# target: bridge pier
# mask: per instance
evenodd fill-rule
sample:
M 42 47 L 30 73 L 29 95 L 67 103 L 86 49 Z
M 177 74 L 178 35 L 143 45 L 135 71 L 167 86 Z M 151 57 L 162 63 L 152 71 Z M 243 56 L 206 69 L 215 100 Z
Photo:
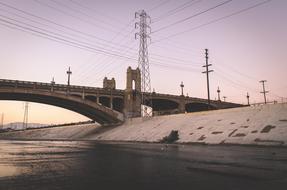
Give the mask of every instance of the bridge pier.
M 85 90 L 83 88 L 82 95 L 82 100 L 85 100 Z
M 128 67 L 127 72 L 127 80 L 126 89 L 124 95 L 124 111 L 125 117 L 129 118 L 134 117 L 140 117 L 141 115 L 141 76 L 139 68 L 135 69 L 131 69 L 131 67 Z
M 179 113 L 185 113 L 186 109 L 185 111 L 185 101 L 184 96 L 182 96 L 179 102 Z
M 113 109 L 113 97 L 111 95 L 110 100 L 110 108 Z

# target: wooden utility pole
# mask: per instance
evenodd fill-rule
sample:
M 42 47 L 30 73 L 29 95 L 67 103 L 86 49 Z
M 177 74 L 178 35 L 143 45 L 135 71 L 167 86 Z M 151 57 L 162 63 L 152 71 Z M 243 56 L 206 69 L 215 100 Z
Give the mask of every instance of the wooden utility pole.
M 260 93 L 263 93 L 264 97 L 264 103 L 266 104 L 267 103 L 266 96 L 266 94 L 270 91 L 266 91 L 265 88 L 265 83 L 268 81 L 264 80 L 262 80 L 258 82 L 262 83 L 263 87 L 263 91 Z
M 208 100 L 208 104 L 210 108 L 210 97 L 209 82 L 209 73 L 212 72 L 213 72 L 213 70 L 209 70 L 209 66 L 213 65 L 212 64 L 208 64 L 208 57 L 209 59 L 208 54 L 208 49 L 205 49 L 205 54 L 206 64 L 201 67 L 205 67 L 206 69 L 206 71 L 202 72 L 202 73 L 206 74 L 207 80 L 207 88 Z
M 248 91 L 246 96 L 247 100 L 247 104 L 249 107 L 250 104 L 249 99 L 250 97 Z

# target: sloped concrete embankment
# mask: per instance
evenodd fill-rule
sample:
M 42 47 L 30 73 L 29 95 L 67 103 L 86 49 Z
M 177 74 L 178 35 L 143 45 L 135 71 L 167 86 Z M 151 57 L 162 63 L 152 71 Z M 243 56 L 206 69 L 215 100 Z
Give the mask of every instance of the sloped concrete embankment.
M 205 112 L 190 113 L 174 115 L 154 117 L 144 121 L 140 118 L 128 120 L 124 125 L 116 127 L 102 127 L 94 125 L 85 125 L 33 130 L 20 132 L 12 132 L 0 134 L 0 138 L 9 138 L 14 137 L 18 138 L 41 139 L 81 139 L 94 140 L 117 141 L 152 142 L 158 142 L 170 134 L 171 130 L 177 130 L 179 135 L 178 143 L 193 143 L 216 144 L 241 144 L 264 145 L 287 145 L 287 104 L 277 104 L 273 105 L 268 105 L 230 109 Z

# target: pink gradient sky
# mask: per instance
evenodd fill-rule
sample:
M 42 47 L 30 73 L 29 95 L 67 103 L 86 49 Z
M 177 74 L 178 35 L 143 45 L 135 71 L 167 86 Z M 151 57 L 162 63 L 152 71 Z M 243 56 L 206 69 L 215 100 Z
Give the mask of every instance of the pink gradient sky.
M 65 36 L 70 39 L 80 41 L 94 47 L 104 50 L 116 52 L 121 55 L 137 59 L 138 41 L 134 39 L 134 12 L 144 8 L 154 21 L 151 26 L 153 32 L 165 26 L 219 4 L 225 0 L 180 0 L 176 1 L 160 0 L 152 1 L 124 0 L 120 1 L 109 0 L 0 0 L 0 67 L 0 78 L 45 82 L 50 82 L 54 76 L 56 83 L 67 83 L 66 69 L 70 66 L 72 70 L 71 84 L 102 87 L 102 80 L 105 76 L 115 78 L 119 89 L 125 89 L 125 74 L 128 66 L 136 67 L 138 62 L 130 60 L 88 51 L 36 36 L 30 33 L 11 28 L 3 20 L 8 20 L 15 23 L 15 20 Z M 227 101 L 242 103 L 246 103 L 246 93 L 249 92 L 251 103 L 262 102 L 264 97 L 260 93 L 262 87 L 258 80 L 267 79 L 266 89 L 271 91 L 267 96 L 269 101 L 277 100 L 281 102 L 282 97 L 287 97 L 286 71 L 287 49 L 287 0 L 274 0 L 243 13 L 197 29 L 191 29 L 201 25 L 264 1 L 260 0 L 234 0 L 225 5 L 184 22 L 151 34 L 151 43 L 149 49 L 152 86 L 156 92 L 175 94 L 180 94 L 180 81 L 185 83 L 184 93 L 194 97 L 206 98 L 206 77 L 202 74 L 204 61 L 204 49 L 208 48 L 210 52 L 210 62 L 214 71 L 210 76 L 211 98 L 217 97 L 216 90 L 218 85 L 222 91 L 221 95 L 227 97 Z M 59 123 L 86 120 L 83 116 L 63 109 L 45 105 L 30 103 L 30 122 L 49 123 Z M 0 101 L 0 113 L 5 113 L 5 123 L 23 120 L 24 111 L 22 102 Z M 172 15 L 168 16 L 169 11 L 184 4 L 190 6 Z M 51 21 L 55 24 L 24 14 L 21 10 Z M 165 37 L 182 32 L 188 30 L 187 32 L 165 39 Z M 72 29 L 63 28 L 58 25 L 63 25 Z

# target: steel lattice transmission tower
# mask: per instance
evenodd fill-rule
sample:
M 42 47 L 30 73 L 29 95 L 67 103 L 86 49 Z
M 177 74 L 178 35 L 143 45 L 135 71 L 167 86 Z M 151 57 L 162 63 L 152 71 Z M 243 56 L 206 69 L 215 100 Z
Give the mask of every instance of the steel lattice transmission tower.
M 29 103 L 27 102 L 25 102 L 24 107 L 24 111 L 25 109 L 24 114 L 23 125 L 23 129 L 27 129 L 28 125 L 28 117 Z
M 139 21 L 135 23 L 135 28 L 139 28 L 139 32 L 135 34 L 135 36 L 136 40 L 138 36 L 140 42 L 139 47 L 138 68 L 140 69 L 141 75 L 141 94 L 142 98 L 141 105 L 142 103 L 141 110 L 142 116 L 148 116 L 146 117 L 152 116 L 152 104 L 150 96 L 151 94 L 151 87 L 150 72 L 149 68 L 148 49 L 148 44 L 147 39 L 151 40 L 149 34 L 151 33 L 151 29 L 149 25 L 151 21 L 151 20 L 148 14 L 143 10 L 140 11 L 135 13 L 135 18 L 137 19 L 138 17 Z

